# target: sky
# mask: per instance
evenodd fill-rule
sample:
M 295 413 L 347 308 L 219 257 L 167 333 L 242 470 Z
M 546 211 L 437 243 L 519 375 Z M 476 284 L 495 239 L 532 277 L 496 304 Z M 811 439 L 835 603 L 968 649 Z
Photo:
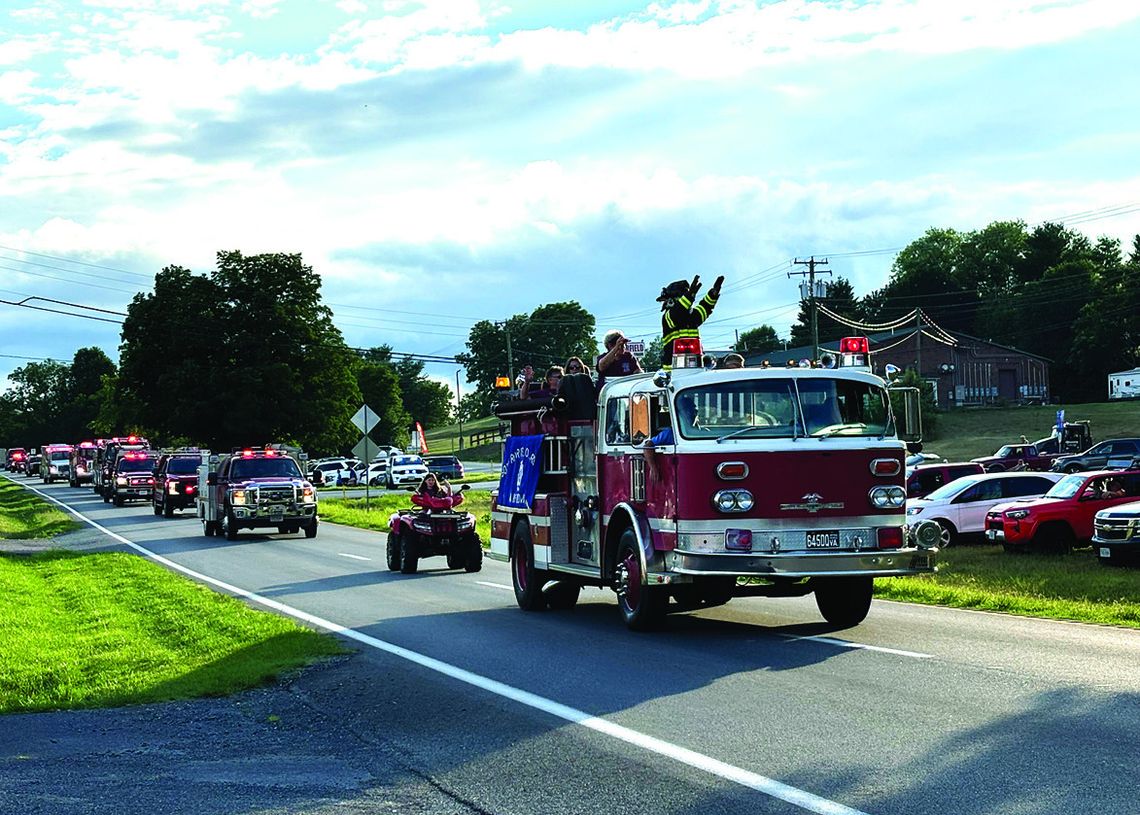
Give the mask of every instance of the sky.
M 208 274 L 219 251 L 298 252 L 323 277 L 322 292 L 349 346 L 448 356 L 462 351 L 472 324 L 529 312 L 543 303 L 575 299 L 597 317 L 598 336 L 613 327 L 647 341 L 661 331 L 657 293 L 673 279 L 726 276 L 721 302 L 701 332 L 707 348 L 727 348 L 739 333 L 767 322 L 785 339 L 799 309 L 795 259 L 822 258 L 862 296 L 887 282 L 896 251 L 934 227 L 973 230 L 996 220 L 1055 221 L 1129 244 L 1140 229 L 1140 53 L 1140 4 L 1110 0 L 683 0 L 679 2 L 452 0 L 5 0 L 0 9 L 0 300 L 68 311 L 68 316 L 0 303 L 0 379 L 32 359 L 70 361 L 78 347 L 99 346 L 117 361 L 121 313 L 167 264 Z M 456 366 L 431 363 L 427 373 L 454 386 Z

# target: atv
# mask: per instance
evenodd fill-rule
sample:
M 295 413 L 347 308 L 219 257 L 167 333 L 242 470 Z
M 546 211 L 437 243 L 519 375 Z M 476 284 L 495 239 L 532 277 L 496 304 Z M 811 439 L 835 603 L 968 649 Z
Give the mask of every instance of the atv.
M 475 517 L 472 513 L 454 511 L 464 500 L 462 493 L 471 487 L 464 484 L 456 494 L 435 498 L 416 492 L 410 498 L 417 509 L 401 509 L 390 516 L 386 555 L 388 570 L 409 574 L 416 573 L 419 560 L 424 557 L 445 555 L 448 569 L 462 569 L 470 573 L 482 570 L 483 548 L 475 529 Z

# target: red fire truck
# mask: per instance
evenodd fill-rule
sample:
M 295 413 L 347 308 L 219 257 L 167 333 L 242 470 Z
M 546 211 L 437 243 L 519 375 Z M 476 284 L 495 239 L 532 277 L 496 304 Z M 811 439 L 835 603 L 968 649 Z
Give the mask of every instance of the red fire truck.
M 612 587 L 625 623 L 634 630 L 654 626 L 665 612 L 720 605 L 737 596 L 802 596 L 813 592 L 823 618 L 838 626 L 858 625 L 869 611 L 873 578 L 934 571 L 938 530 L 907 534 L 903 459 L 906 452 L 898 421 L 918 430 L 917 391 L 903 389 L 904 416 L 895 419 L 886 381 L 870 372 L 866 339 L 857 337 L 819 367 L 703 369 L 699 341 L 679 343 L 672 370 L 608 380 L 596 396 L 587 375 L 565 376 L 559 397 L 502 401 L 495 412 L 512 423 L 512 435 L 504 445 L 503 476 L 492 502 L 491 558 L 511 562 L 517 605 L 526 610 L 574 606 L 582 586 Z M 522 486 L 538 471 L 532 492 Z

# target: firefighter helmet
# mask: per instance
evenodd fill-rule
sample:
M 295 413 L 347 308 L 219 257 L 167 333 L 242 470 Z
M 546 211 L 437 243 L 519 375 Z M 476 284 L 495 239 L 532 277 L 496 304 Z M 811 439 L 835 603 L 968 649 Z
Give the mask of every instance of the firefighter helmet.
M 657 302 L 661 302 L 672 299 L 676 299 L 688 293 L 690 289 L 690 282 L 683 280 L 679 280 L 671 283 L 662 289 L 661 295 L 657 298 Z

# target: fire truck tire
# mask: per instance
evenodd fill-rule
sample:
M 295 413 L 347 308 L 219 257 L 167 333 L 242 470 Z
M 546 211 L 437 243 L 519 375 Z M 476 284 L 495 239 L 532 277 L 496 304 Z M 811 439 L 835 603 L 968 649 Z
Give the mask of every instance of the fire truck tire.
M 215 529 L 212 521 L 204 520 L 203 523 L 203 532 L 206 537 L 213 537 L 215 534 Z
M 318 520 L 315 518 L 303 527 L 304 531 L 305 537 L 309 539 L 313 539 L 317 536 L 318 528 Z
M 400 535 L 400 572 L 404 574 L 416 574 L 418 567 L 418 556 L 416 543 L 412 535 Z
M 387 566 L 390 571 L 399 571 L 401 564 L 401 546 L 400 535 L 395 532 L 389 532 L 386 547 L 386 560 Z
M 154 515 L 158 516 L 163 514 L 162 508 L 156 503 L 152 499 L 152 509 Z
M 465 545 L 467 550 L 465 560 L 463 567 L 466 573 L 481 572 L 484 554 L 482 545 L 477 535 L 472 535 L 466 540 Z
M 106 503 L 110 503 L 111 499 L 109 493 L 104 490 L 101 494 L 102 500 Z
M 225 538 L 230 541 L 237 540 L 238 530 L 236 520 L 232 514 L 232 511 L 227 509 L 221 522 L 221 531 Z
M 535 568 L 533 546 L 531 540 L 529 524 L 520 521 L 512 537 L 511 556 L 512 579 L 516 601 L 520 608 L 526 611 L 542 611 L 546 606 L 546 599 L 542 590 L 549 576 L 546 571 Z
M 575 607 L 579 599 L 581 584 L 573 581 L 556 581 L 549 586 L 545 592 L 547 604 L 552 610 L 568 610 Z
M 646 585 L 642 574 L 641 553 L 633 528 L 628 528 L 622 533 L 618 548 L 614 584 L 618 594 L 618 604 L 625 624 L 632 630 L 648 630 L 657 626 L 664 617 L 668 596 L 663 589 Z
M 162 508 L 162 513 L 163 517 L 168 518 L 173 517 L 174 513 L 174 507 L 170 500 L 167 499 L 163 501 Z
M 818 609 L 827 622 L 838 627 L 850 627 L 861 623 L 866 617 L 869 611 L 873 590 L 873 579 L 869 577 L 829 577 L 831 578 L 813 578 L 814 591 Z

